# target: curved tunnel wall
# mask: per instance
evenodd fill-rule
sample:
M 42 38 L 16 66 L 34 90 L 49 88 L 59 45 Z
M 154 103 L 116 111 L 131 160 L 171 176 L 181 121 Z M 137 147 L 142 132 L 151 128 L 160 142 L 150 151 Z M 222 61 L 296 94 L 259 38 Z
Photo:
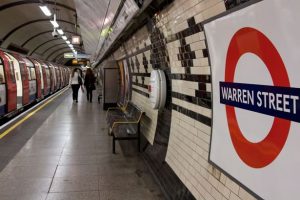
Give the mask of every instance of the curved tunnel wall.
M 158 178 L 160 183 L 170 199 L 256 199 L 233 180 L 211 165 L 208 161 L 211 131 L 211 75 L 205 38 L 201 22 L 226 11 L 226 7 L 233 7 L 226 5 L 223 0 L 176 0 L 156 15 L 150 22 L 138 31 L 115 52 L 109 59 L 117 60 L 127 64 L 130 69 L 130 73 L 132 84 L 132 101 L 145 110 L 148 119 L 143 122 L 142 132 L 150 144 L 145 146 L 144 157 Z M 150 73 L 155 67 L 165 71 L 168 83 L 168 97 L 167 104 L 162 113 L 152 109 L 149 100 L 149 93 L 147 89 Z

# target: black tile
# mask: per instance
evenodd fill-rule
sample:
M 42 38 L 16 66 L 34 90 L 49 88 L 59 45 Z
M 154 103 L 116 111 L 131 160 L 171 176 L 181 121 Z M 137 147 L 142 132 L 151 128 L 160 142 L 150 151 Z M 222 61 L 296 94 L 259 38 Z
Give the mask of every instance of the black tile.
M 190 67 L 186 67 L 184 68 L 185 70 L 185 74 L 190 74 L 191 72 Z
M 202 91 L 196 90 L 195 92 L 195 96 L 199 98 L 207 99 L 210 100 L 211 98 L 211 92 Z
M 134 82 L 132 82 L 132 84 L 143 88 L 148 89 L 148 85 L 144 85 L 144 83 L 140 84 L 142 83 Z
M 196 82 L 205 83 L 211 83 L 211 76 L 209 75 L 194 75 L 178 74 L 171 74 L 170 78 L 171 77 L 173 79 L 180 80 L 184 80 Z
M 149 94 L 139 90 L 135 88 L 132 88 L 132 90 L 144 96 L 149 98 Z
M 196 18 L 192 17 L 188 19 L 187 18 L 188 26 L 191 27 L 195 25 L 196 25 L 195 19 Z
M 141 76 L 150 77 L 150 73 L 131 73 L 132 76 Z
M 208 57 L 208 50 L 206 49 L 204 49 L 202 50 L 203 54 L 204 57 Z
M 172 92 L 172 97 L 185 101 L 190 102 L 188 103 L 193 103 L 193 104 L 201 106 L 207 108 L 211 109 L 211 101 L 210 99 L 206 99 L 190 96 L 183 94 L 175 92 Z
M 186 45 L 186 41 L 185 38 L 182 38 L 180 41 L 181 46 L 185 46 Z
M 200 114 L 187 109 L 177 105 L 173 104 L 172 103 L 172 108 L 177 111 L 196 120 L 209 126 L 211 126 L 211 119 L 205 116 Z

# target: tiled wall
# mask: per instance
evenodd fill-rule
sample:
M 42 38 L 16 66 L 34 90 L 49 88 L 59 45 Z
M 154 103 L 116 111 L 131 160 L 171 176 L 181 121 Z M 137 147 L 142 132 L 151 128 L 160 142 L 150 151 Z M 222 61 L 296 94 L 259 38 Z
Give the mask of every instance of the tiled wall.
M 130 67 L 133 86 L 132 101 L 145 110 L 147 117 L 144 121 L 142 131 L 151 145 L 145 151 L 146 159 L 155 170 L 165 190 L 169 194 L 171 199 L 208 199 L 223 200 L 256 199 L 232 180 L 210 164 L 208 160 L 211 132 L 211 73 L 208 58 L 208 52 L 201 22 L 226 11 L 224 0 L 174 0 L 174 2 L 155 15 L 152 21 L 137 32 L 114 53 L 114 58 L 126 61 Z M 150 108 L 149 95 L 147 88 L 151 71 L 156 68 L 164 70 L 168 81 L 168 100 L 165 109 L 159 112 Z M 187 187 L 189 192 L 184 192 Z
M 146 116 L 142 122 L 142 131 L 149 143 L 153 145 L 156 130 L 158 115 L 158 110 L 153 110 L 150 104 L 148 88 L 150 74 L 153 69 L 151 62 L 150 64 L 151 56 L 151 45 L 150 36 L 147 27 L 143 27 L 131 38 L 120 48 L 114 53 L 114 57 L 119 60 L 123 60 L 123 62 L 127 62 L 129 68 L 131 73 L 132 89 L 132 101 L 138 106 L 146 112 Z

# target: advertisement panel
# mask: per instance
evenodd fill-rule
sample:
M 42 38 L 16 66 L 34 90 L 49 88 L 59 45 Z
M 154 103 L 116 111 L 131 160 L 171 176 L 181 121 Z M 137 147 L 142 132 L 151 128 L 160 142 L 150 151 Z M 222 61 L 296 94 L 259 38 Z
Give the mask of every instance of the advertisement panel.
M 299 38 L 300 28 L 298 21 L 300 17 L 300 0 L 264 0 L 204 24 L 212 70 L 213 100 L 213 122 L 210 155 L 209 160 L 261 198 L 273 200 L 292 199 L 298 199 L 300 195 L 299 185 L 298 181 L 300 177 L 300 133 L 300 61 L 299 50 L 300 42 Z

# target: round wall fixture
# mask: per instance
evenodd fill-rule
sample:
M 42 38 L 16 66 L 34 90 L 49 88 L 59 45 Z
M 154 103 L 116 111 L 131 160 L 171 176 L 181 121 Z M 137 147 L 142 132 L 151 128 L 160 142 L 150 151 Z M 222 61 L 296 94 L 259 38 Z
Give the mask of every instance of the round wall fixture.
M 166 80 L 164 72 L 161 70 L 153 70 L 151 73 L 149 85 L 148 89 L 150 93 L 150 101 L 152 108 L 156 109 L 160 109 L 164 107 L 166 102 L 166 92 L 167 94 Z

